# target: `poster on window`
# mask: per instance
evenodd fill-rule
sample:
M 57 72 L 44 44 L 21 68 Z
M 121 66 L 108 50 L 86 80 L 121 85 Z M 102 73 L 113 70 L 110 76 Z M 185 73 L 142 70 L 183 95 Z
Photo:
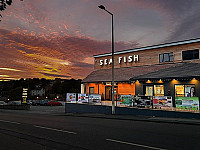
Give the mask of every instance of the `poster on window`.
M 78 94 L 78 103 L 88 103 L 88 95 L 86 94 Z
M 178 109 L 189 110 L 193 110 L 198 111 L 199 109 L 199 97 L 177 97 L 175 98 L 176 108 Z
M 172 97 L 170 96 L 154 96 L 153 99 L 153 107 L 172 107 Z
M 75 103 L 76 103 L 76 93 L 67 93 L 66 96 L 66 102 Z
M 101 103 L 101 95 L 99 94 L 89 94 L 88 98 L 89 96 L 89 103 Z
M 119 99 L 118 105 L 125 105 L 132 106 L 133 100 L 133 96 L 131 95 L 118 95 L 118 101 Z

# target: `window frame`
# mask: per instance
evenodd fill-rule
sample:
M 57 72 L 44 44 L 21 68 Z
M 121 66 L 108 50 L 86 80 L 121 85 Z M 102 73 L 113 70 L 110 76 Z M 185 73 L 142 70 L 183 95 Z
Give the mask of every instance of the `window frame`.
M 199 49 L 194 49 L 190 50 L 186 50 L 182 51 L 182 57 L 182 61 L 193 60 L 199 59 Z M 191 52 L 192 51 L 198 51 L 198 56 L 197 54 L 198 58 L 195 58 L 194 53 L 191 54 L 193 55 L 191 59 L 186 59 L 188 58 L 184 59 L 185 55 L 188 56 L 188 54 L 183 54 L 183 53 L 187 52 Z
M 159 63 L 163 63 L 174 62 L 174 56 L 173 52 L 168 52 L 170 53 L 163 53 L 159 54 Z M 166 59 L 167 56 L 168 58 L 168 60 L 164 60 Z M 162 62 L 161 60 L 162 58 Z

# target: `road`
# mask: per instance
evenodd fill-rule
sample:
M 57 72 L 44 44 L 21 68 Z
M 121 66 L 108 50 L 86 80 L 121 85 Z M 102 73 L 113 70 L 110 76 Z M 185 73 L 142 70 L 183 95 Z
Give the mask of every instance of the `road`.
M 142 121 L 120 120 L 114 119 L 92 118 L 71 116 L 67 116 L 63 113 L 54 114 L 52 113 L 38 113 L 22 111 L 0 111 L 0 122 L 1 150 L 14 150 L 18 149 L 23 150 L 53 150 L 57 149 L 66 150 L 64 149 L 71 150 L 87 149 L 94 150 L 123 150 L 128 149 L 132 150 L 134 149 L 138 150 L 142 149 L 159 150 L 167 149 L 196 150 L 200 150 L 200 126 L 194 125 L 175 124 L 169 123 L 146 122 Z M 54 107 L 49 108 L 46 110 L 50 110 Z M 43 108 L 43 112 L 45 112 L 43 107 L 38 108 Z

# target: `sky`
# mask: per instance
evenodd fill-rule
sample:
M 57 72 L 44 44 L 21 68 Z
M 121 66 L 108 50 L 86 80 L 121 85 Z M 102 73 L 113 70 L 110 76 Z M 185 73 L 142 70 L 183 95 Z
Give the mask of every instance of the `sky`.
M 41 78 L 52 79 L 56 78 L 71 79 L 83 79 L 94 70 L 94 62 L 93 55 L 111 52 L 111 16 L 106 12 L 98 8 L 99 5 L 104 5 L 108 10 L 114 14 L 114 29 L 115 51 L 123 50 L 170 42 L 192 39 L 200 37 L 200 0 L 26 0 L 22 1 L 18 0 L 13 0 L 12 5 L 8 6 L 7 9 L 1 12 L 2 16 L 0 24 L 0 80 L 16 80 L 22 78 Z

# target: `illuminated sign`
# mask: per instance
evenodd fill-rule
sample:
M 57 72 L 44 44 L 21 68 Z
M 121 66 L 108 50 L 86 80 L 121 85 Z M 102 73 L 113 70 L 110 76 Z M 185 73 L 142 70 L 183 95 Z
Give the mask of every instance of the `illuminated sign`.
M 118 63 L 121 64 L 122 62 L 127 63 L 128 62 L 129 63 L 139 61 L 139 55 L 132 55 L 134 56 L 130 56 L 126 57 L 127 56 L 122 57 L 118 57 Z M 112 64 L 112 59 L 106 59 L 98 61 L 100 62 L 100 66 L 104 65 L 108 65 Z

